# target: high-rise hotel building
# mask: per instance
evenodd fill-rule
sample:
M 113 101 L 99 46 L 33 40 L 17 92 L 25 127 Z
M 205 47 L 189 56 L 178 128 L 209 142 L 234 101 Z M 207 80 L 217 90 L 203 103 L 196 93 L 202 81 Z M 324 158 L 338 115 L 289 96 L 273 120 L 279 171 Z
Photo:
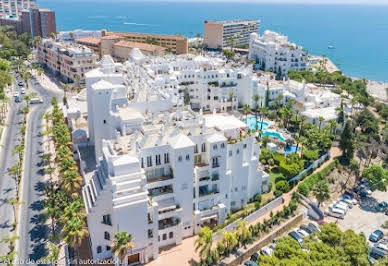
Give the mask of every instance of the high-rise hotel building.
M 256 20 L 241 20 L 219 21 L 209 21 L 204 22 L 204 47 L 211 49 L 221 49 L 225 47 L 243 47 L 249 45 L 249 38 L 251 33 L 256 33 L 259 31 L 259 27 L 260 21 Z
M 21 15 L 21 11 L 24 9 L 36 8 L 36 0 L 0 0 L 0 17 L 5 18 L 16 18 Z

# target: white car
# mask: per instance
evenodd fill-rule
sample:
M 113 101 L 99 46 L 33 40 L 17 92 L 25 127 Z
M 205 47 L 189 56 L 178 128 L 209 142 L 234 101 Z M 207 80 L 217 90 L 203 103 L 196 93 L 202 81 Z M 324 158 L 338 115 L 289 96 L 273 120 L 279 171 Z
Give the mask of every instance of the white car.
M 380 243 L 375 243 L 374 246 L 375 247 L 383 250 L 387 252 L 388 252 L 388 248 L 387 245 Z
M 353 208 L 353 206 L 354 204 L 352 200 L 343 198 L 342 197 L 341 201 L 349 205 L 348 206 L 348 207 Z
M 30 101 L 30 104 L 38 104 L 43 103 L 43 100 L 39 97 L 34 97 L 36 98 L 32 98 Z
M 352 202 L 354 205 L 357 205 L 358 201 L 350 196 L 351 195 L 343 194 L 342 197 L 342 199 L 345 199 Z
M 21 89 L 21 94 L 26 94 L 26 89 L 24 88 Z
M 329 211 L 330 211 L 335 214 L 344 215 L 347 213 L 342 209 L 334 207 L 329 207 Z
M 304 238 L 309 236 L 309 234 L 305 231 L 301 229 L 297 229 L 297 233 L 298 233 Z
M 271 256 L 273 253 L 273 249 L 270 249 L 272 248 L 265 246 L 267 247 L 263 247 L 260 252 L 261 252 L 262 255 L 267 256 Z
M 13 96 L 15 97 L 15 98 L 20 96 L 19 92 L 14 92 Z

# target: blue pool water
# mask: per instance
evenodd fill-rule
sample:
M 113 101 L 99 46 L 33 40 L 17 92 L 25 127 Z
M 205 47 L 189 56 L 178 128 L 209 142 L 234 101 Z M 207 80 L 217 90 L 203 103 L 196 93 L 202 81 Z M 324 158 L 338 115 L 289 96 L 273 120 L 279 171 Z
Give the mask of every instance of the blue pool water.
M 243 121 L 248 125 L 249 129 L 254 130 L 256 130 L 256 117 L 252 116 L 245 119 L 244 117 Z M 269 124 L 267 122 L 263 121 L 264 122 L 258 121 L 257 122 L 257 129 L 261 129 L 263 130 L 267 129 Z
M 295 145 L 291 145 L 293 146 L 287 146 L 285 149 L 285 155 L 289 154 L 290 153 L 295 153 L 300 149 Z
M 272 131 L 265 131 L 261 134 L 262 138 L 263 136 L 267 136 L 275 138 L 277 138 L 282 141 L 285 141 L 285 139 L 281 133 Z

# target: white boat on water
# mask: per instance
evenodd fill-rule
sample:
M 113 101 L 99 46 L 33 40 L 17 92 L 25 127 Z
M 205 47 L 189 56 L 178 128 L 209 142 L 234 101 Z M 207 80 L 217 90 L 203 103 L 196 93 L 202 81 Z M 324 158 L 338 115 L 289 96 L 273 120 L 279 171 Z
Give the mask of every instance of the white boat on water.
M 334 49 L 336 48 L 332 45 L 330 45 L 329 44 L 328 49 Z

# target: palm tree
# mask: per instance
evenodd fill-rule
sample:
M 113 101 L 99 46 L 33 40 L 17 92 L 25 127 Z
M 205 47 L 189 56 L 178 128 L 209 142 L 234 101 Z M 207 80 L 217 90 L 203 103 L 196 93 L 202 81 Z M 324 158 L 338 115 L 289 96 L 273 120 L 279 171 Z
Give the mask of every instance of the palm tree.
M 251 240 L 252 235 L 250 230 L 247 227 L 247 221 L 243 220 L 238 220 L 240 221 L 237 221 L 236 233 L 239 241 L 245 246 L 245 245 L 250 238 Z
M 74 77 L 76 81 L 77 86 L 77 90 L 80 91 L 81 87 L 81 77 L 79 75 L 75 75 Z
M 202 227 L 195 242 L 195 251 L 201 250 L 199 252 L 201 262 L 207 261 L 209 258 L 211 253 L 211 249 L 213 241 L 213 234 L 212 230 L 208 227 L 204 226 L 206 227 Z
M 15 185 L 16 191 L 16 196 L 18 199 L 19 195 L 19 186 L 21 178 L 21 171 L 22 173 L 21 164 L 19 160 L 16 165 L 13 166 L 8 169 L 8 174 L 15 180 L 16 186 Z
M 255 118 L 256 128 L 256 132 L 258 129 L 258 102 L 263 98 L 260 95 L 256 94 L 254 95 L 253 95 L 252 99 L 255 103 Z
M 244 105 L 243 108 L 243 113 L 244 111 L 246 118 L 246 122 L 247 120 L 248 115 L 251 110 L 250 106 L 248 105 Z
M 233 232 L 225 231 L 224 230 L 222 239 L 220 241 L 225 248 L 226 253 L 229 254 L 238 244 L 238 240 L 236 234 Z
M 31 77 L 32 76 L 29 70 L 25 68 L 23 68 L 22 71 L 22 78 L 26 85 L 26 89 L 29 89 L 29 86 L 28 81 Z
M 86 218 L 86 215 L 84 211 L 84 206 L 81 200 L 79 199 L 75 199 L 67 206 L 65 208 L 62 216 L 61 219 L 64 224 L 68 221 L 75 217 L 76 217 L 82 220 Z
M 330 199 L 329 187 L 326 181 L 324 180 L 320 180 L 322 181 L 317 182 L 315 186 L 314 185 L 312 191 L 318 202 L 318 206 L 319 208 L 320 204 L 326 200 Z
M 319 118 L 318 116 L 319 125 L 318 129 L 319 127 L 319 132 L 321 129 L 322 122 L 324 122 L 324 118 L 320 116 Z
M 74 217 L 66 223 L 62 229 L 63 239 L 68 245 L 74 249 L 74 254 L 76 258 L 76 265 L 79 265 L 79 247 L 81 246 L 83 238 L 87 237 L 88 233 L 87 229 L 85 225 L 85 221 L 77 217 Z
M 337 133 L 337 129 L 338 125 L 337 121 L 333 120 L 329 120 L 328 122 L 330 130 L 330 133 L 334 135 L 338 134 Z
M 57 265 L 57 263 L 59 259 L 59 247 L 56 245 L 50 242 L 47 242 L 48 255 L 45 257 L 45 261 L 51 262 L 53 265 Z
M 14 218 L 13 229 L 14 231 L 18 222 L 17 219 L 17 206 L 24 204 L 26 203 L 24 202 L 19 201 L 18 197 L 15 197 L 10 199 L 6 202 L 11 205 L 12 205 L 13 209 Z
M 132 235 L 124 231 L 115 234 L 115 239 L 112 244 L 112 251 L 114 254 L 119 260 L 122 264 L 125 257 L 128 253 L 132 251 L 132 249 L 134 246 L 134 242 L 132 242 Z
M 56 32 L 51 32 L 50 34 L 50 38 L 54 40 L 56 40 L 57 34 Z
M 65 192 L 69 195 L 74 196 L 72 197 L 77 197 L 79 196 L 78 191 L 81 189 L 82 185 L 82 178 L 77 171 L 78 170 L 69 170 L 65 172 L 64 172 L 62 176 L 62 186 Z

